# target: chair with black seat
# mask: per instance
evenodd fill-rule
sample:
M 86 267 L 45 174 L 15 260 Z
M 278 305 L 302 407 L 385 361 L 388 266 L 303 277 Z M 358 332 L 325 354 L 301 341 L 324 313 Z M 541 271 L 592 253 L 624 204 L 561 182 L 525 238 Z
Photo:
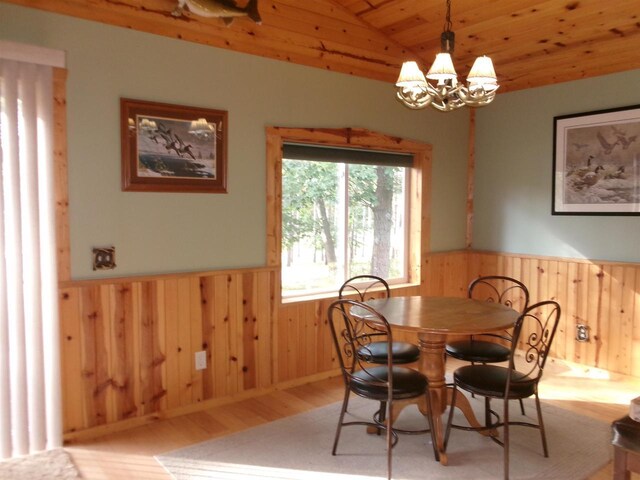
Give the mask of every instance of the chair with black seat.
M 342 426 L 363 425 L 385 430 L 386 436 L 388 478 L 391 479 L 392 448 L 398 440 L 397 433 L 431 433 L 432 444 L 435 445 L 430 415 L 426 415 L 429 428 L 422 430 L 402 430 L 393 428 L 394 419 L 392 414 L 393 402 L 414 399 L 423 399 L 425 412 L 431 410 L 427 379 L 422 373 L 408 367 L 394 365 L 391 357 L 387 356 L 385 365 L 372 363 L 368 348 L 373 345 L 372 338 L 379 342 L 385 342 L 388 349 L 393 342 L 391 329 L 386 319 L 372 308 L 360 301 L 343 299 L 333 302 L 328 309 L 328 319 L 345 386 L 345 392 L 333 447 L 332 454 L 336 454 Z M 386 415 L 374 415 L 373 422 L 359 421 L 345 421 L 346 410 L 351 392 L 361 397 L 377 401 L 386 408 Z M 434 447 L 434 454 L 437 460 L 438 456 Z
M 497 333 L 486 333 L 473 335 L 464 339 L 448 342 L 445 348 L 447 355 L 457 359 L 469 362 L 473 364 L 485 364 L 506 362 L 509 358 L 512 337 L 509 331 Z M 527 309 L 529 302 L 529 293 L 527 287 L 520 281 L 510 277 L 502 276 L 482 276 L 472 281 L 469 285 L 467 290 L 469 298 L 502 304 L 512 308 L 521 313 Z M 522 414 L 524 414 L 524 405 L 520 402 Z
M 386 298 L 390 298 L 390 289 L 387 281 L 382 278 L 371 275 L 359 275 L 349 279 L 343 284 L 339 290 L 339 299 L 343 299 L 345 296 L 355 294 L 357 299 L 362 302 L 376 298 L 380 298 L 380 291 Z M 419 348 L 415 345 L 407 342 L 393 342 L 391 350 L 394 364 L 406 364 L 415 362 L 419 360 L 420 354 Z M 368 346 L 367 353 L 370 363 L 386 364 L 388 352 L 387 347 L 387 342 L 383 341 L 377 342 L 373 336 L 372 343 Z
M 503 426 L 503 440 L 495 436 L 489 437 L 504 448 L 504 478 L 509 479 L 509 425 L 533 427 L 540 431 L 544 456 L 548 457 L 548 449 L 538 391 L 538 385 L 542 377 L 545 364 L 560 318 L 560 305 L 554 301 L 544 301 L 528 307 L 519 317 L 514 328 L 509 358 L 507 367 L 488 364 L 463 366 L 454 371 L 454 388 L 445 436 L 445 449 L 448 442 L 452 428 L 478 431 L 495 429 Z M 479 427 L 453 425 L 453 412 L 457 396 L 460 389 L 485 398 L 485 426 Z M 512 421 L 509 417 L 509 400 L 528 398 L 534 396 L 537 413 L 537 424 L 530 421 Z M 501 420 L 497 412 L 491 409 L 491 399 L 499 399 L 503 401 L 503 416 Z M 520 356 L 517 352 L 518 348 L 523 352 Z
M 499 363 L 507 361 L 509 357 L 511 344 L 511 336 L 508 332 L 498 333 L 488 333 L 471 336 L 462 340 L 448 342 L 446 346 L 446 353 L 451 357 L 476 364 Z M 527 288 L 521 281 L 505 276 L 484 276 L 473 280 L 468 287 L 468 298 L 491 302 L 500 303 L 513 308 L 520 313 L 527 309 L 529 301 L 529 293 Z

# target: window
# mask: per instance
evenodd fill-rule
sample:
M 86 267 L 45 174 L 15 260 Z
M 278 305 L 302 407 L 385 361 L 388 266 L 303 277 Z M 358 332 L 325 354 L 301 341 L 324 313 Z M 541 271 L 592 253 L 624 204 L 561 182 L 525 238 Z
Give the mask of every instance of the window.
M 421 284 L 420 258 L 428 251 L 429 223 L 427 195 L 430 179 L 430 146 L 359 129 L 289 129 L 273 127 L 267 129 L 268 186 L 267 245 L 268 265 L 279 268 L 282 297 L 293 300 L 312 295 L 334 296 L 344 280 L 358 274 L 376 274 L 394 283 Z
M 408 216 L 407 185 L 413 159 L 411 155 L 376 151 L 293 144 L 285 144 L 283 151 L 282 176 L 282 293 L 284 297 L 335 291 L 347 278 L 362 274 L 373 274 L 394 282 L 407 282 L 406 240 L 407 236 L 406 220 Z

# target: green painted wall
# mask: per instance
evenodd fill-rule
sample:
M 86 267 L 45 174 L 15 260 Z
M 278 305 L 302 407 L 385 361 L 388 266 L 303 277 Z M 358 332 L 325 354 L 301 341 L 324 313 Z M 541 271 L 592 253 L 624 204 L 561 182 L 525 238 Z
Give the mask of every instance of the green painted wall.
M 553 125 L 555 116 L 640 104 L 640 69 L 628 72 L 499 95 L 491 106 L 478 111 L 476 138 L 476 170 L 474 228 L 473 248 L 477 249 L 539 255 L 560 256 L 618 261 L 640 262 L 640 216 L 552 216 Z
M 0 3 L 0 38 L 67 51 L 69 177 L 72 277 L 76 279 L 258 266 L 265 265 L 265 126 L 278 126 L 338 128 L 359 127 L 431 143 L 434 151 L 432 206 L 432 251 L 464 248 L 465 237 L 466 179 L 468 112 L 443 114 L 433 110 L 417 112 L 406 109 L 394 99 L 393 86 L 387 84 L 232 52 L 11 5 Z M 228 191 L 227 195 L 121 192 L 120 183 L 119 97 L 220 109 L 229 111 L 229 140 Z M 107 272 L 91 271 L 91 247 L 116 245 L 117 269 Z

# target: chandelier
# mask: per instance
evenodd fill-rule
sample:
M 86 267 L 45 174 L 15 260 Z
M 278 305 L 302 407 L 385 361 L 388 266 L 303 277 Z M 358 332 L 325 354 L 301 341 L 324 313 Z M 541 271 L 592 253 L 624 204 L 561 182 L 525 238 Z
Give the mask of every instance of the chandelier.
M 421 109 L 430 105 L 438 110 L 446 112 L 454 110 L 463 106 L 476 107 L 487 105 L 495 98 L 496 91 L 499 87 L 491 58 L 485 56 L 477 57 L 467 78 L 467 86 L 457 81 L 457 76 L 451 56 L 454 50 L 455 34 L 451 29 L 452 25 L 450 16 L 451 0 L 447 0 L 446 18 L 443 32 L 441 36 L 441 52 L 437 54 L 434 62 L 425 77 L 415 61 L 404 62 L 398 79 L 396 83 L 397 97 L 406 107 L 413 109 Z

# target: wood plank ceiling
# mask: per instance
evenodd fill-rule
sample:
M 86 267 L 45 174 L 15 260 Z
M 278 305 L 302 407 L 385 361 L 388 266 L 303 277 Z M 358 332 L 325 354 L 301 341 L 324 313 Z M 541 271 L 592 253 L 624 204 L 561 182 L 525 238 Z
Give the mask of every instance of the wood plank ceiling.
M 443 30 L 446 0 L 259 0 L 259 10 L 263 20 L 260 26 L 243 16 L 227 27 L 220 19 L 202 18 L 190 13 L 180 18 L 171 16 L 177 0 L 1 0 L 12 3 L 242 52 L 394 83 L 402 61 L 415 58 L 427 70 L 440 47 L 440 34 Z M 476 56 L 487 54 L 493 58 L 502 91 L 511 91 L 640 68 L 640 0 L 452 0 L 452 21 L 456 39 L 454 62 L 460 78 L 466 76 Z M 248 0 L 237 0 L 237 6 L 243 7 Z

